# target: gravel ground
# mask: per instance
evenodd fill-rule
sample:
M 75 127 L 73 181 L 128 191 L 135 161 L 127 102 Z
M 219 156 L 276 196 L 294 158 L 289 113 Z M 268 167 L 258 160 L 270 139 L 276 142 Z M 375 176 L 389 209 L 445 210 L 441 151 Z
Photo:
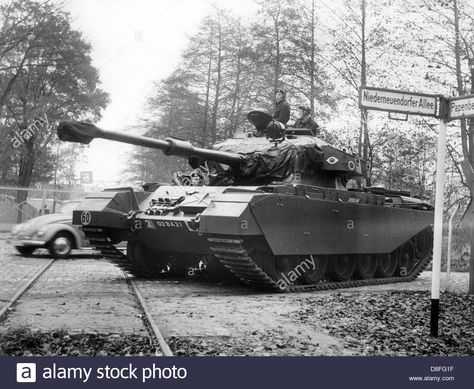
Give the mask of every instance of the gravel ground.
M 72 333 L 96 334 L 100 333 L 111 334 L 115 333 L 129 335 L 135 334 L 143 336 L 148 336 L 135 297 L 125 280 L 122 271 L 110 263 L 103 261 L 89 251 L 77 251 L 71 259 L 57 260 L 21 298 L 8 315 L 1 323 L 0 332 L 21 328 L 48 332 L 62 330 Z M 3 303 L 10 300 L 18 289 L 28 281 L 49 259 L 46 252 L 42 251 L 31 257 L 21 257 L 4 239 L 0 244 L 0 295 Z
M 290 314 L 298 308 L 300 299 L 309 294 L 277 294 L 259 293 L 238 284 L 207 283 L 185 280 L 181 281 L 139 281 L 139 286 L 152 313 L 154 319 L 169 342 L 171 349 L 178 355 L 256 355 L 260 356 L 301 355 L 324 355 L 328 356 L 351 355 L 341 344 L 340 340 L 330 335 L 316 323 L 310 325 L 303 323 Z
M 52 265 L 40 278 L 32 288 L 24 294 L 2 325 L 0 331 L 5 329 L 18 328 L 25 326 L 33 330 L 50 331 L 60 329 L 73 333 L 87 333 L 91 334 L 104 333 L 136 334 L 147 335 L 135 297 L 126 282 L 120 269 L 107 262 L 89 258 L 77 258 L 73 260 L 57 260 Z M 24 261 L 32 260 L 27 257 Z

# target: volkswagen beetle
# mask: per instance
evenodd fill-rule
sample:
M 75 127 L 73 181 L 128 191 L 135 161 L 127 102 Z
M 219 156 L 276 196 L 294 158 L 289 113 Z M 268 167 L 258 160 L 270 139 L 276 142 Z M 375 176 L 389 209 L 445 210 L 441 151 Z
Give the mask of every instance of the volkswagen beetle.
M 73 249 L 79 249 L 89 246 L 84 233 L 77 228 L 72 226 L 72 212 L 82 201 L 70 201 L 63 204 L 58 213 L 39 216 L 28 221 L 17 225 L 13 227 L 11 237 L 11 242 L 18 252 L 24 256 L 32 254 L 35 249 L 42 248 L 47 248 L 52 257 L 59 258 L 67 258 Z

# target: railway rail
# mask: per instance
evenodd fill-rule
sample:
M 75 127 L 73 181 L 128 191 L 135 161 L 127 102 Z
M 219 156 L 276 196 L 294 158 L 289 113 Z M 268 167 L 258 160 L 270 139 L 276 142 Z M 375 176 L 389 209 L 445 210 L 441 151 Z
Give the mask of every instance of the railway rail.
M 135 280 L 122 270 L 120 272 L 123 277 L 125 284 L 133 296 L 142 321 L 143 321 L 143 326 L 147 331 L 149 339 L 157 349 L 156 355 L 173 356 L 173 354 L 154 319 L 139 287 Z M 25 282 L 19 287 L 11 298 L 6 299 L 5 303 L 0 309 L 0 323 L 4 322 L 10 315 L 14 307 L 20 303 L 22 298 L 28 291 L 32 291 L 38 282 L 48 271 L 54 267 L 54 264 L 66 260 L 50 259 Z
M 159 347 L 163 356 L 174 356 L 169 346 L 163 336 L 159 328 L 153 319 L 152 315 L 146 302 L 141 292 L 139 287 L 136 282 L 132 279 L 124 272 L 124 277 L 127 283 L 133 291 L 135 295 L 140 308 L 144 315 L 144 322 L 148 330 L 153 341 L 158 344 Z
M 18 302 L 18 301 L 38 280 L 50 267 L 55 261 L 55 259 L 52 259 L 48 262 L 28 280 L 25 284 L 20 287 L 11 299 L 7 301 L 5 305 L 0 309 L 0 321 L 3 320 L 6 315 L 14 304 Z

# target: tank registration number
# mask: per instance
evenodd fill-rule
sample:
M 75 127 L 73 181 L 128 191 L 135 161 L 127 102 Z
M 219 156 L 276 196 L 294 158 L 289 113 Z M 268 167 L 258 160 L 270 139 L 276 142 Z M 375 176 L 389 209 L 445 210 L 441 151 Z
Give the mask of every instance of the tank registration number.
M 176 228 L 183 228 L 183 224 L 181 222 L 165 221 L 155 221 L 157 227 Z
M 155 221 L 147 220 L 142 223 L 142 220 L 135 220 L 134 224 L 132 227 L 132 231 L 139 230 L 144 228 L 148 228 L 155 229 L 158 227 L 171 228 L 183 228 L 184 224 L 182 222 L 172 221 Z

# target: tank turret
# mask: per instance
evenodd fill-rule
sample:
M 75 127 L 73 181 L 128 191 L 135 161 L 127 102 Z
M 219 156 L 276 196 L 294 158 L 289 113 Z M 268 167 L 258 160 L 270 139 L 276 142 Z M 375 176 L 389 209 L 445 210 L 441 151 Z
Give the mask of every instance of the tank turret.
M 248 116 L 249 121 L 255 126 L 256 132 L 247 138 L 229 139 L 216 144 L 210 149 L 195 147 L 189 142 L 173 138 L 162 140 L 114 131 L 105 131 L 90 123 L 73 121 L 62 121 L 57 130 L 60 140 L 89 144 L 96 137 L 160 150 L 166 155 L 174 155 L 188 158 L 191 166 L 195 168 L 208 163 L 213 176 L 210 180 L 211 185 L 262 185 L 280 183 L 299 183 L 342 189 L 350 178 L 366 175 L 366 163 L 359 158 L 335 147 L 316 137 L 309 130 L 290 127 L 277 132 L 277 136 L 266 128 L 273 119 L 268 114 L 258 111 L 251 111 Z

